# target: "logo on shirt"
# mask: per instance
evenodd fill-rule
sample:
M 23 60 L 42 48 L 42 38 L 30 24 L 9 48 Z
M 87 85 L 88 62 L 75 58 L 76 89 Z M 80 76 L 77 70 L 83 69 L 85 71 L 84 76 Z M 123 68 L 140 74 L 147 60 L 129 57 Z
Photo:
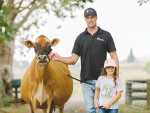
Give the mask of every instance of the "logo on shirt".
M 97 40 L 104 41 L 102 38 L 101 40 L 98 36 Z
M 112 86 L 109 84 L 105 84 L 102 89 L 101 97 L 108 98 L 112 98 Z

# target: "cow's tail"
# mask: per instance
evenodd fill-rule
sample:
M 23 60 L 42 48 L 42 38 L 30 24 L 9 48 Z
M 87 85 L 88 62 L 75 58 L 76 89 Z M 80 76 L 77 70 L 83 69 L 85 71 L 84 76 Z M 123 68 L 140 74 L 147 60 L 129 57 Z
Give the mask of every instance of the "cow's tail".
M 14 104 L 24 105 L 22 104 L 27 104 L 22 98 L 20 99 L 15 99 L 11 101 L 7 102 L 9 103 Z

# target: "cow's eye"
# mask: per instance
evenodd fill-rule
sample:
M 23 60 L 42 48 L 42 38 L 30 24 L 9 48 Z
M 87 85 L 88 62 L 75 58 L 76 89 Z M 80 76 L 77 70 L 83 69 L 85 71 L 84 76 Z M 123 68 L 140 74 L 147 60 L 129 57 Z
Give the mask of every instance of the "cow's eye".
M 46 47 L 50 49 L 51 47 L 52 46 L 48 46 Z
M 36 45 L 35 47 L 34 45 L 34 49 L 37 49 Z

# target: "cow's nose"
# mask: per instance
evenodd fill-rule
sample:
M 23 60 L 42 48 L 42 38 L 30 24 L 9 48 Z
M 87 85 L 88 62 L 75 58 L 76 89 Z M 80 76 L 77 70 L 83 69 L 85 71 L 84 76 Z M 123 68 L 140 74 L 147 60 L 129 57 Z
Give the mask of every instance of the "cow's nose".
M 37 62 L 40 63 L 44 63 L 49 62 L 48 57 L 45 55 L 39 55 L 37 59 Z
M 39 58 L 37 59 L 41 60 L 45 60 L 46 59 L 46 55 L 41 55 L 37 57 Z

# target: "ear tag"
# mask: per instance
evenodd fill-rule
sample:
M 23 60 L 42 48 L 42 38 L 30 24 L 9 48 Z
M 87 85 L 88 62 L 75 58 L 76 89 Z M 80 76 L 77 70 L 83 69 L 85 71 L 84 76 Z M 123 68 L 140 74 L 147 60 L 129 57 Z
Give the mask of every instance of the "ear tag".
M 30 44 L 27 46 L 30 47 Z
M 56 41 L 53 45 L 54 47 L 56 45 Z

